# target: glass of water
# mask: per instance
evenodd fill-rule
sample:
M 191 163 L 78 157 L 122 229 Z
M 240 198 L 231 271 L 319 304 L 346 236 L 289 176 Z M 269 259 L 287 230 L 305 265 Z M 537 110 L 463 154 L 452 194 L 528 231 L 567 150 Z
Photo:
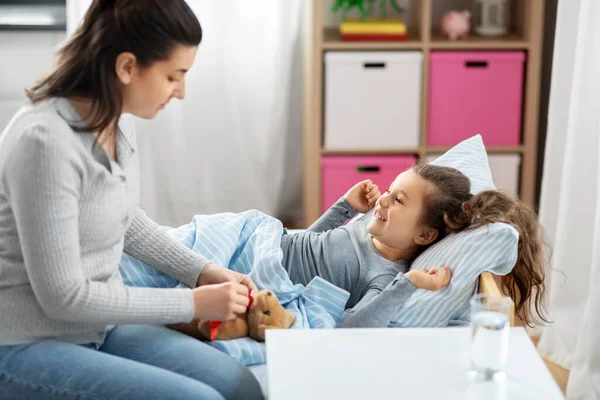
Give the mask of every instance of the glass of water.
M 510 316 L 512 312 L 512 301 L 510 297 L 499 295 L 477 294 L 470 300 L 471 316 L 471 367 L 470 376 L 476 380 L 497 380 L 505 378 L 504 368 L 507 362 L 509 338 Z

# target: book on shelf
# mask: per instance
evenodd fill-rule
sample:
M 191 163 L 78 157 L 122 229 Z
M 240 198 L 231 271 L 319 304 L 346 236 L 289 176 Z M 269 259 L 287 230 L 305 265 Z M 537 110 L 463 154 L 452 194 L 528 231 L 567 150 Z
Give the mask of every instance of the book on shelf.
M 341 34 L 341 39 L 344 41 L 402 41 L 408 39 L 408 35 L 376 34 Z
M 406 25 L 402 19 L 389 19 L 383 20 L 370 18 L 365 20 L 346 20 L 341 23 L 339 29 L 342 40 L 359 41 L 392 41 L 407 40 L 407 29 Z

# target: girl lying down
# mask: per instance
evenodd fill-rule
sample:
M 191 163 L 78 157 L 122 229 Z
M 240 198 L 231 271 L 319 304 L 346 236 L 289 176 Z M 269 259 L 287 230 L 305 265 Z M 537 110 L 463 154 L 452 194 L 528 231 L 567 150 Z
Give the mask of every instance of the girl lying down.
M 423 164 L 414 167 L 400 174 L 385 193 L 381 194 L 378 188 L 369 181 L 360 182 L 351 189 L 305 232 L 282 235 L 280 244 L 283 255 L 282 265 L 293 283 L 307 285 L 314 277 L 320 277 L 350 293 L 339 327 L 387 327 L 395 314 L 417 289 L 439 290 L 449 284 L 452 276 L 448 267 L 433 266 L 427 271 L 409 269 L 410 264 L 418 255 L 450 233 L 467 229 L 475 223 L 482 225 L 495 222 L 504 222 L 513 226 L 519 232 L 518 259 L 511 273 L 503 277 L 503 285 L 515 302 L 515 311 L 525 322 L 536 322 L 535 315 L 542 316 L 542 296 L 544 289 L 544 269 L 540 228 L 533 212 L 517 199 L 496 191 L 484 191 L 474 196 L 470 195 L 470 181 L 466 176 L 452 168 Z M 536 313 L 529 313 L 527 305 L 533 292 L 537 293 L 533 302 Z M 343 225 L 360 212 L 365 214 L 349 224 Z
M 544 268 L 541 233 L 535 214 L 519 200 L 497 191 L 484 191 L 474 196 L 470 194 L 470 181 L 465 175 L 453 168 L 423 164 L 414 167 L 400 174 L 385 193 L 381 195 L 378 188 L 369 181 L 360 182 L 352 188 L 304 233 L 282 236 L 281 246 L 284 253 L 283 265 L 294 283 L 307 284 L 314 276 L 319 276 L 348 291 L 350 295 L 340 327 L 387 327 L 403 303 L 409 299 L 416 289 L 438 290 L 449 284 L 451 278 L 449 267 L 433 268 L 427 271 L 415 270 L 408 271 L 410 263 L 427 248 L 444 238 L 448 233 L 466 230 L 475 223 L 482 225 L 495 222 L 502 222 L 512 225 L 519 233 L 517 262 L 511 273 L 503 277 L 503 285 L 515 302 L 515 312 L 527 323 L 536 322 L 536 315 L 543 319 L 542 296 L 544 289 Z M 529 312 L 527 307 L 532 293 L 536 293 L 534 302 L 535 314 Z M 355 216 L 357 212 L 366 213 L 351 224 L 342 225 L 349 219 Z

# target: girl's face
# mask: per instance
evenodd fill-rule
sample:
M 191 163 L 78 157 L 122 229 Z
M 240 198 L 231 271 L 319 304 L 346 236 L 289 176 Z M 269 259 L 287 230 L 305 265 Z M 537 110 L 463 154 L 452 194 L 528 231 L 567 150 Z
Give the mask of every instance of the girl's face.
M 422 224 L 422 216 L 425 209 L 425 201 L 432 188 L 426 180 L 411 170 L 407 170 L 398 176 L 387 191 L 377 200 L 374 210 L 373 218 L 368 225 L 368 232 L 383 245 L 389 248 L 402 250 L 411 249 L 418 245 L 425 245 L 431 243 L 437 236 L 437 231 Z
M 198 47 L 179 45 L 174 48 L 169 59 L 155 62 L 146 68 L 140 68 L 136 63 L 135 57 L 130 53 L 122 53 L 117 59 L 116 66 L 117 74 L 122 83 L 123 105 L 123 113 L 130 113 L 141 118 L 152 119 L 163 109 L 172 98 L 184 99 L 185 95 L 185 73 L 192 67 Z

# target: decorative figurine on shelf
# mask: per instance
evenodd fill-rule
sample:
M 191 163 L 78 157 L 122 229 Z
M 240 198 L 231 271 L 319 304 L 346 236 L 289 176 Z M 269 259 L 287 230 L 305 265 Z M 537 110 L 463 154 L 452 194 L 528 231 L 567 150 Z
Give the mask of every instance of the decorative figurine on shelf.
M 444 13 L 440 21 L 440 30 L 442 34 L 451 40 L 454 40 L 467 37 L 470 29 L 470 22 L 471 14 L 467 9 L 462 11 L 449 11 Z
M 407 28 L 402 18 L 387 19 L 387 6 L 388 0 L 379 0 L 380 10 L 380 14 L 379 18 L 370 17 L 373 12 L 375 0 L 363 0 L 336 0 L 331 10 L 335 12 L 341 11 L 340 35 L 343 40 L 348 41 L 392 41 L 407 40 Z M 351 20 L 346 18 L 347 14 L 353 8 L 357 8 L 360 15 L 360 19 Z M 389 0 L 392 8 L 402 15 L 406 10 L 397 4 L 397 0 Z
M 508 0 L 475 0 L 476 13 L 477 19 L 475 26 L 475 32 L 480 35 L 485 36 L 501 36 L 508 33 L 509 15 L 509 9 Z

